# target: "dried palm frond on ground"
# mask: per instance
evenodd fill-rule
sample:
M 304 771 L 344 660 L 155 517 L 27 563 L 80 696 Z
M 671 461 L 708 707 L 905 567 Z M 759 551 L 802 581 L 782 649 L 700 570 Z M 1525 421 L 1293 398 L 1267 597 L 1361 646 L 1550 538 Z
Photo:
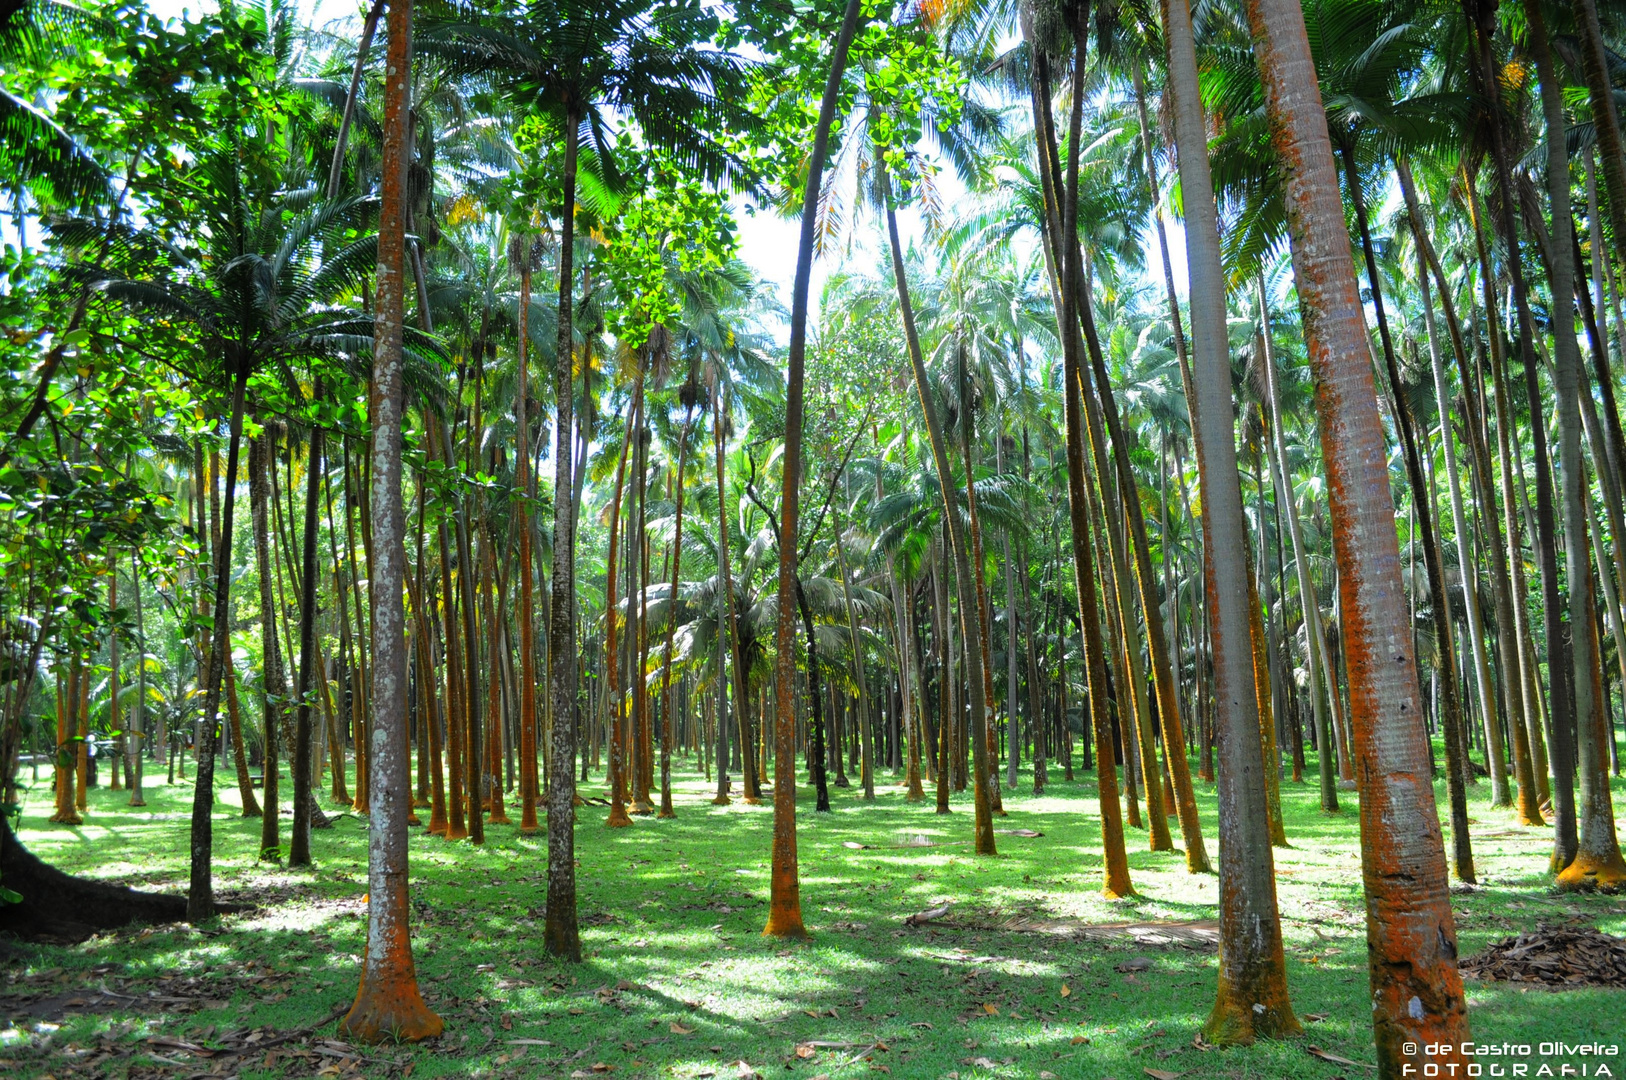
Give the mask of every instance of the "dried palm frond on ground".
M 1489 980 L 1543 983 L 1560 986 L 1595 986 L 1626 987 L 1626 938 L 1604 934 L 1589 926 L 1543 924 L 1537 930 L 1494 943 L 1477 956 L 1461 961 L 1462 974 Z

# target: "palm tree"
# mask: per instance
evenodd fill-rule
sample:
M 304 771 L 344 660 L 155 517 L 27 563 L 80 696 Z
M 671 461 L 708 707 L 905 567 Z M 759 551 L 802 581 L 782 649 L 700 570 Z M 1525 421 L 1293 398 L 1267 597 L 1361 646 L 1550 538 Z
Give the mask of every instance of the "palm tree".
M 1387 473 L 1385 439 L 1377 409 L 1362 307 L 1349 253 L 1343 203 L 1302 9 L 1295 0 L 1249 0 L 1248 15 L 1276 144 L 1286 164 L 1285 195 L 1305 337 L 1314 371 L 1343 599 L 1343 644 L 1348 658 L 1361 805 L 1361 825 L 1374 1027 L 1381 1074 L 1393 1075 L 1468 1061 L 1459 1049 L 1469 1037 L 1440 829 L 1433 793 Z M 1444 1044 L 1445 1053 L 1425 1058 L 1421 1044 Z
M 646 144 L 669 153 L 709 180 L 734 176 L 739 169 L 717 138 L 736 102 L 743 99 L 744 60 L 730 51 L 705 48 L 718 22 L 715 13 L 696 0 L 653 6 L 642 0 L 583 3 L 578 0 L 530 0 L 521 21 L 462 19 L 434 24 L 423 32 L 417 46 L 458 75 L 490 81 L 520 108 L 544 120 L 562 141 L 559 258 L 558 343 L 555 358 L 555 483 L 551 619 L 549 647 L 551 712 L 554 717 L 572 716 L 576 697 L 574 651 L 574 560 L 575 484 L 572 420 L 574 336 L 574 236 L 581 140 L 584 133 L 604 175 L 615 180 L 616 131 L 624 126 L 617 116 L 631 116 Z M 551 954 L 579 961 L 581 949 L 576 919 L 573 831 L 575 725 L 553 724 L 552 771 L 549 788 L 549 882 L 545 942 Z
M 764 935 L 799 938 L 807 936 L 800 909 L 795 826 L 795 770 L 796 736 L 794 626 L 802 454 L 806 337 L 816 221 L 826 156 L 849 49 L 860 22 L 861 0 L 848 0 L 833 48 L 810 155 L 803 200 L 793 292 L 787 364 L 785 424 L 777 586 L 774 824 L 769 915 Z
M 195 254 L 170 245 L 154 232 L 73 219 L 54 226 L 64 244 L 93 242 L 110 230 L 115 239 L 107 246 L 119 264 L 79 266 L 74 276 L 106 299 L 186 323 L 196 336 L 197 348 L 189 374 L 200 386 L 224 383 L 229 403 L 228 484 L 211 586 L 214 624 L 204 676 L 204 741 L 199 747 L 193 818 L 191 903 L 199 919 L 213 910 L 210 870 L 214 715 L 220 702 L 228 612 L 234 499 L 244 412 L 251 378 L 259 372 L 286 382 L 293 364 L 313 359 L 346 367 L 354 356 L 371 351 L 371 321 L 359 311 L 323 304 L 354 289 L 376 253 L 371 236 L 342 246 L 336 241 L 345 229 L 359 225 L 370 206 L 366 200 L 321 201 L 309 187 L 270 197 L 247 188 L 236 147 L 228 143 L 197 163 L 199 189 L 209 193 L 202 206 L 207 222 L 208 247 Z M 409 330 L 406 335 L 412 380 L 420 387 L 434 378 L 421 370 L 423 356 L 439 349 L 427 337 Z
M 1189 6 L 1182 0 L 1167 0 L 1163 12 L 1174 125 L 1185 211 L 1190 281 L 1192 376 L 1197 398 L 1189 402 L 1202 498 L 1205 579 L 1220 753 L 1222 959 L 1217 1000 L 1204 1031 L 1214 1042 L 1248 1042 L 1257 1036 L 1287 1036 L 1299 1030 L 1287 994 L 1263 771 L 1277 766 L 1259 755 L 1260 718 L 1251 644 L 1248 543 L 1236 454 L 1224 277 L 1221 269 L 1218 228 Z
M 1626 883 L 1626 866 L 1617 841 L 1609 782 L 1605 733 L 1608 708 L 1597 692 L 1601 661 L 1588 533 L 1590 521 L 1585 505 L 1586 476 L 1580 454 L 1581 363 L 1572 310 L 1576 285 L 1576 267 L 1571 254 L 1580 250 L 1573 240 L 1567 133 L 1562 94 L 1540 4 L 1527 0 L 1524 5 L 1530 45 L 1536 61 L 1546 131 L 1548 188 L 1551 205 L 1551 246 L 1547 263 L 1553 310 L 1567 315 L 1552 320 L 1555 343 L 1554 387 L 1559 427 L 1560 500 L 1567 542 L 1565 547 L 1577 760 L 1582 800 L 1579 839 L 1574 859 L 1559 872 L 1558 884 L 1572 888 L 1617 888 Z M 1600 472 L 1608 468 L 1607 459 L 1598 463 Z
M 384 146 L 377 273 L 377 339 L 374 347 L 371 470 L 372 565 L 369 569 L 369 593 L 374 634 L 371 699 L 374 710 L 369 765 L 370 810 L 368 944 L 358 996 L 339 1029 L 352 1038 L 370 1041 L 389 1039 L 415 1041 L 440 1035 L 444 1022 L 424 1004 L 417 987 L 410 942 L 407 870 L 409 787 L 407 752 L 407 673 L 403 600 L 405 518 L 402 497 L 401 445 L 406 396 L 404 368 L 406 245 L 406 158 L 409 152 L 408 100 L 411 64 L 412 3 L 390 3 L 384 119 Z
M 38 203 L 55 210 L 88 209 L 96 202 L 110 199 L 107 174 L 100 162 L 50 116 L 27 100 L 0 86 L 0 163 L 14 199 L 25 189 L 35 190 Z M 110 30 L 102 18 L 63 0 L 7 0 L 0 4 L 0 63 L 11 68 L 45 68 L 53 51 L 85 45 Z

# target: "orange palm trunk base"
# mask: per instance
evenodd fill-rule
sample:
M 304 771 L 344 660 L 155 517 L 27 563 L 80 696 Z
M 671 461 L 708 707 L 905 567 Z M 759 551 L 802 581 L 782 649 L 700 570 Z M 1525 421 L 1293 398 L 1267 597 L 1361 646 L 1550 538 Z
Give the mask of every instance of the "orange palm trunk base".
M 812 938 L 804 924 L 799 903 L 799 884 L 795 860 L 794 843 L 791 848 L 788 865 L 782 865 L 780 846 L 776 839 L 774 866 L 772 877 L 770 913 L 762 936 L 786 939 L 804 940 Z
M 448 823 L 444 835 L 447 840 L 454 841 L 467 839 L 469 833 L 466 825 L 460 822 L 455 821 Z
M 1545 827 L 1547 823 L 1543 817 L 1534 783 L 1527 785 L 1519 785 L 1519 790 L 1515 802 L 1518 824 L 1527 827 Z
M 1232 982 L 1222 970 L 1217 1000 L 1202 1030 L 1203 1036 L 1212 1044 L 1224 1046 L 1249 1045 L 1259 1038 L 1283 1039 L 1302 1034 L 1302 1029 L 1293 1012 L 1287 995 L 1283 957 L 1278 939 L 1273 955 L 1260 971 L 1247 973 L 1246 985 Z
M 83 819 L 75 807 L 73 776 L 72 770 L 62 768 L 59 764 L 57 768 L 56 783 L 56 810 L 49 820 L 53 823 L 75 825 L 83 824 Z
M 618 828 L 631 827 L 633 824 L 624 807 L 614 807 L 606 821 L 606 826 L 612 828 Z
M 1568 891 L 1595 891 L 1614 893 L 1626 888 L 1626 862 L 1617 848 L 1602 855 L 1582 849 L 1570 865 L 1557 875 L 1556 882 L 1559 888 Z
M 385 1041 L 412 1042 L 439 1037 L 444 1029 L 444 1021 L 424 1003 L 410 969 L 404 978 L 389 978 L 375 982 L 364 976 L 355 1003 L 340 1024 L 340 1034 L 357 1042 L 376 1043 Z

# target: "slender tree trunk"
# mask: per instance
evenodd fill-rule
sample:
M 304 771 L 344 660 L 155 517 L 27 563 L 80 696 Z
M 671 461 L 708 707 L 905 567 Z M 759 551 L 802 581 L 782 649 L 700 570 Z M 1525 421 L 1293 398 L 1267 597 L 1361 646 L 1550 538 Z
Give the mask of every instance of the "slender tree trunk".
M 211 639 L 206 655 L 203 718 L 197 741 L 195 782 L 190 833 L 190 882 L 187 911 L 188 921 L 198 923 L 215 917 L 212 881 L 212 831 L 213 781 L 217 746 L 216 733 L 224 667 L 229 661 L 229 596 L 236 478 L 238 470 L 245 397 L 249 373 L 246 358 L 239 358 L 233 379 L 226 494 L 212 580 L 213 602 Z
M 148 750 L 146 741 L 148 729 L 146 718 L 147 682 L 145 626 L 138 556 L 132 551 L 131 556 L 132 582 L 137 650 L 137 690 L 136 701 L 131 713 L 129 740 L 131 751 L 133 775 L 129 805 L 139 808 L 146 805 L 143 791 L 144 763 Z M 30 671 L 37 670 L 37 656 L 30 666 Z M 31 680 L 24 679 L 25 688 L 31 689 Z
M 244 745 L 240 703 L 238 698 L 234 665 L 228 663 L 224 677 L 228 716 L 233 757 L 240 798 L 243 804 L 242 817 L 260 817 L 263 813 L 254 794 Z
M 555 357 L 555 486 L 548 664 L 550 711 L 553 718 L 552 753 L 548 799 L 548 881 L 544 945 L 549 954 L 576 963 L 582 958 L 577 916 L 574 831 L 576 732 L 576 661 L 572 585 L 574 577 L 575 507 L 567 493 L 574 493 L 572 433 L 573 394 L 574 228 L 579 118 L 572 107 L 567 107 L 560 220 L 558 334 Z
M 1400 569 L 1385 445 L 1340 191 L 1302 8 L 1293 0 L 1249 0 L 1248 13 L 1276 146 L 1283 163 L 1294 267 L 1316 390 L 1337 560 L 1341 567 L 1343 647 L 1349 664 L 1358 768 L 1372 1004 L 1380 1078 L 1468 1061 L 1458 1048 L 1429 1058 L 1421 1047 L 1432 1042 L 1460 1048 L 1469 1038 L 1440 830 L 1432 788 Z
M 1448 480 L 1449 496 L 1466 612 L 1479 707 L 1485 726 L 1487 753 L 1492 784 L 1492 806 L 1511 806 L 1512 800 L 1506 773 L 1505 758 L 1485 647 L 1485 631 L 1479 605 L 1478 574 L 1467 544 L 1468 530 L 1450 420 L 1450 395 L 1442 361 L 1440 357 L 1426 266 L 1420 267 L 1419 284 L 1437 403 L 1441 419 L 1441 434 Z
M 1584 489 L 1587 483 L 1580 447 L 1581 363 L 1573 316 L 1576 275 L 1567 146 L 1562 92 L 1547 37 L 1542 10 L 1536 0 L 1525 0 L 1524 9 L 1537 68 L 1547 134 L 1547 164 L 1552 240 L 1549 273 L 1553 310 L 1564 314 L 1552 321 L 1555 343 L 1554 389 L 1559 427 L 1560 501 L 1564 524 L 1571 663 L 1577 773 L 1581 788 L 1580 836 L 1567 861 L 1562 829 L 1555 840 L 1555 867 L 1560 887 L 1616 889 L 1626 883 L 1626 868 L 1617 841 L 1610 795 L 1604 732 L 1608 705 L 1601 692 L 1601 668 Z M 1561 756 L 1568 732 L 1559 732 L 1555 742 Z M 1540 398 L 1532 396 L 1531 407 L 1540 410 Z M 1609 468 L 1606 458 L 1598 462 L 1600 470 Z M 1564 784 L 1562 759 L 1559 780 Z M 1554 716 L 1555 732 L 1561 717 Z
M 611 810 L 605 825 L 614 828 L 628 827 L 633 823 L 627 813 L 624 795 L 625 787 L 626 753 L 623 708 L 624 695 L 619 683 L 621 664 L 618 646 L 618 559 L 621 544 L 620 529 L 621 508 L 625 484 L 627 460 L 634 430 L 641 421 L 643 369 L 640 365 L 626 424 L 622 447 L 617 460 L 617 468 L 611 506 L 607 552 L 605 658 L 606 693 L 609 703 L 610 738 L 608 780 Z
M 536 683 L 535 659 L 532 536 L 530 505 L 532 494 L 530 464 L 528 391 L 529 339 L 529 313 L 531 294 L 530 238 L 522 233 L 522 260 L 515 405 L 515 467 L 518 498 L 514 517 L 518 548 L 519 589 L 517 609 L 521 658 L 519 732 L 521 807 L 520 833 L 531 834 L 538 830 L 537 810 L 538 790 Z
M 1336 695 L 1336 686 L 1326 656 L 1318 598 L 1310 575 L 1290 473 L 1277 383 L 1276 360 L 1271 342 L 1269 309 L 1262 275 L 1258 284 L 1264 362 L 1273 436 L 1270 461 L 1277 478 L 1278 498 L 1285 502 L 1306 632 L 1306 656 L 1315 726 L 1321 806 L 1325 813 L 1338 813 L 1333 745 L 1324 699 L 1324 686 Z
M 662 818 L 675 818 L 671 790 L 671 757 L 673 746 L 675 721 L 673 713 L 670 681 L 674 642 L 678 619 L 678 593 L 682 560 L 683 518 L 685 495 L 684 473 L 692 424 L 693 397 L 685 409 L 685 418 L 681 430 L 675 477 L 675 524 L 672 551 L 671 583 L 668 597 L 667 630 L 663 651 L 661 684 L 662 690 L 662 737 L 660 770 L 661 804 L 658 816 Z M 699 391 L 693 384 L 685 386 L 685 391 L 692 394 Z
M 1498 626 L 1513 629 L 1498 635 L 1504 656 L 1504 702 L 1515 726 L 1515 763 L 1521 773 L 1519 807 L 1521 824 L 1542 826 L 1542 805 L 1551 801 L 1545 762 L 1542 752 L 1540 697 L 1526 645 L 1531 636 L 1522 555 L 1518 548 L 1519 527 L 1509 440 L 1511 436 L 1510 406 L 1502 357 L 1503 338 L 1497 322 L 1493 282 L 1482 217 L 1470 189 L 1467 206 L 1475 228 L 1476 247 L 1480 268 L 1490 362 L 1492 385 L 1495 398 L 1499 477 L 1502 491 L 1503 523 L 1496 523 L 1493 481 L 1488 461 L 1488 446 L 1481 453 L 1490 513 L 1487 523 L 1493 539 L 1495 563 L 1500 569 L 1507 594 L 1499 599 Z M 1459 374 L 1468 384 L 1465 348 L 1459 355 Z M 1436 257 L 1434 263 L 1437 285 L 1446 280 Z M 1507 529 L 1506 548 L 1497 534 L 1499 528 Z M 1440 296 L 1449 304 L 1450 291 L 1442 285 Z M 1402 173 L 1402 192 L 1411 190 Z
M 1221 764 L 1218 774 L 1221 833 L 1221 964 L 1216 1002 L 1203 1031 L 1217 1043 L 1246 1043 L 1258 1036 L 1274 1037 L 1294 1034 L 1299 1028 L 1288 999 L 1277 909 L 1263 758 L 1259 755 L 1259 701 L 1252 663 L 1247 535 L 1236 455 L 1223 275 L 1220 266 L 1218 229 L 1188 6 L 1184 0 L 1166 0 L 1163 8 L 1180 179 L 1184 197 L 1191 294 L 1193 428 L 1201 490 L 1205 580 Z
M 840 29 L 832 49 L 831 68 L 824 90 L 812 146 L 803 204 L 793 293 L 788 362 L 777 588 L 774 825 L 769 916 L 764 933 L 771 937 L 806 937 L 800 906 L 795 819 L 795 698 L 794 657 L 796 572 L 801 472 L 805 347 L 816 216 L 826 155 L 849 48 L 861 18 L 861 0 L 848 0 Z
M 300 609 L 300 649 L 293 767 L 294 807 L 293 834 L 290 847 L 290 864 L 307 866 L 310 862 L 309 831 L 318 812 L 313 786 L 315 680 L 321 677 L 318 669 L 317 610 L 317 529 L 319 502 L 319 485 L 324 469 L 324 432 L 320 426 L 312 426 L 310 435 L 304 527 L 301 558 L 302 565 Z M 323 383 L 318 379 L 314 388 L 314 397 L 320 401 Z M 401 723 L 405 725 L 405 699 L 403 695 Z M 404 563 L 404 546 L 399 555 Z
M 860 782 L 864 801 L 873 803 L 875 796 L 867 682 L 862 651 L 858 635 L 857 620 L 849 583 L 843 543 L 838 527 L 835 538 L 838 572 L 841 577 L 844 603 L 847 615 L 850 646 L 853 656 L 853 667 L 857 697 L 856 719 L 859 727 L 860 759 Z
M 1471 766 L 1467 760 L 1447 596 L 1445 589 L 1441 552 L 1435 528 L 1432 490 L 1424 475 L 1415 423 L 1411 415 L 1390 334 L 1360 180 L 1351 146 L 1341 146 L 1348 186 L 1357 221 L 1389 385 L 1390 405 L 1401 446 L 1412 497 L 1412 505 L 1424 552 L 1443 701 L 1443 729 L 1447 766 L 1447 783 L 1452 829 L 1453 867 L 1459 879 L 1472 883 L 1475 876 L 1469 832 L 1465 786 Z
M 1135 895 L 1128 871 L 1107 701 L 1106 645 L 1100 621 L 1086 487 L 1087 477 L 1084 455 L 1083 366 L 1078 313 L 1073 307 L 1082 300 L 1082 253 L 1076 241 L 1079 138 L 1082 120 L 1082 95 L 1072 95 L 1068 132 L 1068 153 L 1064 181 L 1050 111 L 1049 57 L 1036 56 L 1036 125 L 1042 162 L 1041 175 L 1046 207 L 1046 228 L 1058 250 L 1061 278 L 1056 291 L 1062 303 L 1057 313 L 1063 348 L 1065 448 L 1074 575 L 1086 667 L 1090 715 L 1097 751 L 1097 794 L 1102 826 L 1104 893 L 1111 898 Z M 1073 25 L 1073 86 L 1082 86 L 1087 61 L 1083 26 Z M 1064 751 L 1070 740 L 1064 703 L 1060 715 Z M 1031 28 L 1024 22 L 1023 33 L 1032 42 Z M 1070 754 L 1063 757 L 1071 780 Z
M 1560 871 L 1573 860 L 1577 845 L 1572 734 L 1575 693 L 1559 588 L 1556 548 L 1557 538 L 1551 466 L 1537 374 L 1539 365 L 1534 346 L 1535 336 L 1515 218 L 1519 195 L 1513 179 L 1500 94 L 1492 92 L 1485 99 L 1489 107 L 1492 155 L 1502 196 L 1502 227 L 1507 265 L 1519 327 L 1519 343 L 1524 371 L 1524 390 L 1530 417 L 1537 491 L 1534 542 L 1536 561 L 1540 569 L 1549 677 L 1552 689 L 1551 714 L 1554 820 L 1553 871 Z M 1481 87 L 1499 86 L 1492 46 L 1496 9 L 1482 0 L 1463 0 L 1464 11 L 1477 35 L 1477 72 Z M 1554 322 L 1555 332 L 1561 333 L 1562 319 Z
M 401 455 L 404 402 L 403 353 L 406 185 L 412 13 L 411 0 L 397 0 L 389 9 L 389 75 L 385 84 L 383 168 L 377 280 L 376 341 L 374 351 L 371 468 L 371 535 L 375 542 L 368 587 L 374 633 L 372 704 L 367 946 L 357 998 L 339 1028 L 349 1038 L 372 1042 L 388 1039 L 412 1041 L 438 1036 L 444 1025 L 419 996 L 410 944 L 406 814 L 408 809 L 406 644 L 402 594 L 405 563 Z M 313 641 L 302 642 L 302 675 L 313 667 Z M 309 783 L 309 738 L 305 742 L 305 782 Z M 314 543 L 314 527 L 308 523 L 307 553 Z M 308 729 L 309 703 L 302 706 Z
M 967 695 L 973 763 L 974 849 L 978 854 L 993 855 L 996 851 L 992 824 L 987 739 L 987 699 L 985 694 L 981 622 L 966 531 L 954 493 L 956 486 L 935 399 L 916 328 L 891 191 L 887 186 L 885 211 L 892 265 L 906 344 L 944 504 L 942 515 L 957 583 L 966 672 Z M 972 478 L 967 477 L 968 495 Z

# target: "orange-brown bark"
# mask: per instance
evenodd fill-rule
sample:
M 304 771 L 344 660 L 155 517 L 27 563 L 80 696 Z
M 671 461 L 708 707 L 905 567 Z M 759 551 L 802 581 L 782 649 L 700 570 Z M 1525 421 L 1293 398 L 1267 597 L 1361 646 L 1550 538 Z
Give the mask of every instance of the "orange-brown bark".
M 1380 1077 L 1464 1068 L 1471 1059 L 1459 1051 L 1469 1035 L 1447 880 L 1441 829 L 1436 812 L 1406 600 L 1403 591 L 1383 428 L 1378 412 L 1364 313 L 1351 258 L 1344 208 L 1302 9 L 1295 0 L 1249 0 L 1247 8 L 1276 148 L 1283 167 L 1294 268 L 1316 393 L 1340 581 L 1343 645 L 1349 677 L 1356 771 L 1361 787 L 1360 814 L 1372 1012 Z M 1460 1048 L 1425 1056 L 1430 1043 Z

